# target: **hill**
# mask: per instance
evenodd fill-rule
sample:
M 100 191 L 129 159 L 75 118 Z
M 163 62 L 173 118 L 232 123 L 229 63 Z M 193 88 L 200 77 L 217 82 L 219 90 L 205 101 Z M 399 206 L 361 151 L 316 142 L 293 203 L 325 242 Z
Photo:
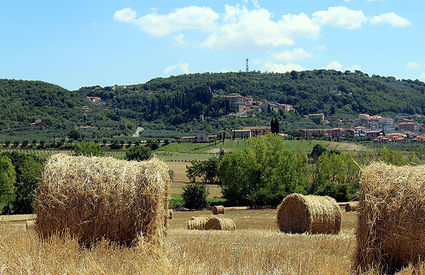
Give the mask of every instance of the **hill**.
M 8 80 L 4 79 L 0 79 L 0 129 L 1 133 L 19 131 L 24 132 L 39 129 L 41 126 L 59 131 L 63 130 L 68 131 L 77 126 L 96 126 L 117 125 L 120 118 L 115 118 L 102 108 L 91 103 L 80 94 L 76 92 L 70 91 L 55 85 L 39 81 Z M 32 125 L 38 120 L 37 126 Z
M 425 114 L 425 83 L 415 80 L 398 80 L 393 77 L 370 76 L 359 71 L 353 72 L 341 72 L 330 70 L 312 70 L 314 71 L 292 72 L 283 74 L 277 73 L 244 72 L 191 74 L 153 79 L 144 84 L 102 87 L 98 86 L 81 88 L 76 91 L 69 91 L 58 86 L 40 81 L 0 80 L 0 128 L 2 132 L 21 127 L 31 132 L 31 123 L 40 118 L 49 129 L 68 131 L 76 126 L 92 126 L 99 130 L 98 137 L 120 134 L 128 135 L 138 126 L 146 127 L 143 135 L 178 136 L 199 131 L 214 132 L 220 129 L 252 125 L 268 125 L 272 117 L 279 117 L 281 129 L 288 130 L 303 127 L 322 127 L 302 117 L 310 113 L 323 113 L 330 118 L 356 118 L 360 113 L 377 114 L 394 117 L 404 114 Z M 223 97 L 232 93 L 238 93 L 245 97 L 249 96 L 256 100 L 268 100 L 279 103 L 290 104 L 295 108 L 295 112 L 264 113 L 257 111 L 250 111 L 241 116 L 228 115 L 237 112 L 236 107 Z M 92 104 L 85 96 L 99 97 L 102 101 Z
M 353 73 L 348 71 L 344 73 L 331 70 L 315 70 L 313 71 L 294 72 L 284 74 L 276 73 L 243 72 L 237 73 L 214 73 L 192 74 L 153 79 L 145 84 L 99 88 L 100 87 L 87 87 L 79 90 L 83 94 L 101 97 L 110 106 L 118 109 L 118 115 L 132 119 L 150 121 L 160 120 L 174 125 L 187 122 L 197 118 L 201 115 L 212 118 L 220 117 L 235 110 L 223 98 L 211 96 L 215 94 L 224 95 L 234 93 L 238 93 L 244 96 L 251 96 L 256 100 L 265 99 L 281 103 L 292 104 L 299 115 L 322 112 L 327 116 L 336 116 L 340 117 L 355 116 L 361 113 L 380 114 L 394 116 L 402 114 L 423 114 L 425 110 L 425 83 L 415 80 L 397 80 L 393 77 L 370 76 L 359 71 Z

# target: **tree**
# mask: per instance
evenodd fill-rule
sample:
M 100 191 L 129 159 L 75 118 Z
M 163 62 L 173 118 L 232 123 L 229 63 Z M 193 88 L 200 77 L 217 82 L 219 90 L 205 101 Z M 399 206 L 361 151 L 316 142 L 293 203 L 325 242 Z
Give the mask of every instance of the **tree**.
M 74 148 L 74 154 L 80 156 L 80 155 L 87 156 L 102 156 L 105 154 L 104 153 L 100 145 L 93 142 L 80 142 L 76 144 Z
M 218 176 L 221 182 L 221 186 L 224 198 L 231 202 L 236 204 L 261 205 L 277 205 L 288 194 L 295 192 L 302 193 L 306 193 L 306 179 L 300 168 L 304 167 L 304 163 L 300 164 L 301 159 L 296 157 L 294 153 L 285 149 L 283 139 L 277 136 L 269 134 L 269 135 L 249 139 L 250 148 L 244 150 L 226 154 L 223 157 L 218 166 Z
M 327 195 L 333 197 L 338 201 L 346 201 L 352 199 L 354 192 L 358 190 L 360 168 L 356 165 L 349 155 L 339 152 L 328 151 L 321 154 L 317 161 L 313 181 L 309 191 L 314 194 L 321 195 Z
M 69 138 L 73 139 L 74 140 L 78 140 L 82 138 L 82 137 L 79 131 L 75 129 L 72 129 L 68 134 Z
M 0 157 L 0 201 L 7 204 L 8 206 L 15 198 L 15 189 L 16 175 L 14 166 L 12 164 L 11 159 L 4 155 Z
M 37 187 L 40 180 L 44 165 L 45 160 L 34 154 L 23 153 L 14 151 L 16 152 L 5 152 L 0 155 L 5 156 L 10 159 L 15 169 L 16 178 L 15 187 L 15 192 L 16 196 L 12 203 L 12 212 L 15 214 L 24 214 L 33 212 L 33 198 L 34 192 Z
M 192 166 L 186 166 L 186 174 L 190 181 L 195 183 L 197 178 L 202 178 L 203 183 L 208 184 L 218 184 L 219 180 L 217 176 L 217 169 L 219 161 L 220 160 L 215 157 L 214 157 L 204 161 L 191 161 Z
M 141 161 L 150 159 L 152 155 L 152 152 L 150 148 L 149 147 L 141 146 L 134 146 L 132 147 L 126 151 L 126 159 L 128 160 L 132 160 Z
M 324 151 L 325 152 L 326 152 L 326 148 L 319 144 L 316 144 L 313 148 L 309 156 L 312 160 L 315 163 Z
M 196 183 L 191 183 L 183 187 L 183 191 L 182 195 L 184 202 L 185 207 L 198 210 L 203 209 L 207 206 L 207 199 L 209 192 L 209 191 L 205 184 L 194 182 Z

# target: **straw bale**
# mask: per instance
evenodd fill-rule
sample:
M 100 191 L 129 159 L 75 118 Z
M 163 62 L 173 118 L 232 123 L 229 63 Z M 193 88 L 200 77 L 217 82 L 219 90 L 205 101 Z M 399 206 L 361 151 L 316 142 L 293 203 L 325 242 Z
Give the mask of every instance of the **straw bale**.
M 381 269 L 391 272 L 409 263 L 415 264 L 425 258 L 425 165 L 413 167 L 409 166 L 399 167 L 378 162 L 366 167 L 362 172 L 357 229 L 356 233 L 357 247 L 354 259 L 354 269 L 358 272 L 366 271 L 370 267 Z
M 35 229 L 35 221 L 33 220 L 28 220 L 24 223 L 26 223 L 26 230 L 31 230 Z
M 51 156 L 45 167 L 40 185 L 36 191 L 34 205 L 34 210 L 37 215 L 36 224 L 36 229 L 40 237 L 44 238 L 56 233 L 60 235 L 69 234 L 79 240 L 81 244 L 88 245 L 95 243 L 103 238 L 126 245 L 136 244 L 140 236 L 146 241 L 159 245 L 166 232 L 168 213 L 168 197 L 170 179 L 167 166 L 157 159 L 142 162 L 118 160 L 111 158 L 87 157 L 73 157 L 62 154 Z
M 225 209 L 223 205 L 220 205 L 212 207 L 212 214 L 216 215 L 220 214 L 224 214 L 225 213 Z
M 236 226 L 233 220 L 229 218 L 224 218 L 212 217 L 206 222 L 205 227 L 205 229 L 208 230 L 223 230 L 232 231 L 236 230 Z
M 202 216 L 200 217 L 192 217 L 187 223 L 187 229 L 192 230 L 205 230 L 205 225 L 206 223 L 209 219 L 209 217 L 206 217 Z
M 358 202 L 352 201 L 354 202 L 348 202 L 345 206 L 345 210 L 346 212 L 357 211 L 358 207 Z
M 320 196 L 310 195 L 306 196 L 299 194 L 291 194 L 286 197 L 278 207 L 277 218 L 277 222 L 279 227 L 282 232 L 291 233 L 302 233 L 306 232 L 311 233 L 334 234 L 338 234 L 340 230 L 342 213 L 339 206 L 333 198 L 326 196 Z

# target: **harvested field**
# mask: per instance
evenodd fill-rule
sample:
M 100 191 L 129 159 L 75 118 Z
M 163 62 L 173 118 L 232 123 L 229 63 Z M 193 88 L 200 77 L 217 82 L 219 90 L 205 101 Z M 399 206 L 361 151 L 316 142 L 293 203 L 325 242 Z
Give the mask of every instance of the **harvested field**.
M 72 274 L 147 274 L 306 274 L 348 274 L 352 263 L 352 256 L 355 250 L 354 232 L 357 219 L 356 212 L 343 213 L 341 231 L 338 235 L 330 235 L 288 234 L 280 233 L 276 221 L 276 210 L 271 209 L 255 210 L 244 210 L 226 211 L 226 217 L 232 218 L 238 226 L 237 231 L 194 231 L 186 229 L 186 222 L 193 216 L 207 216 L 212 214 L 208 210 L 183 212 L 175 211 L 173 220 L 169 220 L 169 228 L 163 252 L 152 247 L 122 248 L 104 241 L 93 249 L 81 249 L 75 240 L 54 238 L 40 243 L 34 230 L 26 230 L 25 225 L 21 227 L 12 227 L 0 224 L 0 263 L 4 274 L 47 274 L 67 273 Z M 400 274 L 413 274 L 413 267 L 404 269 Z

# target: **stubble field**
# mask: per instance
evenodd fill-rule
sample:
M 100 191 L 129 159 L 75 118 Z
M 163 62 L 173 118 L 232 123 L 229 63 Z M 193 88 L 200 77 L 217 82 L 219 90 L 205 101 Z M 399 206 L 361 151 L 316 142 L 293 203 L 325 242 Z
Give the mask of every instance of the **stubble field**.
M 256 210 L 244 210 L 236 209 L 227 211 L 225 216 L 234 219 L 238 230 L 231 232 L 186 230 L 186 222 L 193 216 L 201 216 L 210 215 L 210 211 L 174 212 L 174 219 L 170 220 L 168 234 L 162 248 L 153 247 L 146 244 L 132 248 L 118 247 L 104 240 L 92 249 L 80 248 L 77 242 L 70 238 L 61 239 L 53 238 L 47 241 L 40 241 L 33 229 L 27 229 L 24 219 L 9 217 L 0 219 L 0 274 L 7 274 L 350 274 L 351 258 L 355 248 L 354 232 L 357 218 L 355 212 L 344 213 L 341 232 L 337 235 L 284 234 L 279 232 L 275 221 L 276 209 Z M 401 274 L 413 274 L 413 268 L 407 268 Z

